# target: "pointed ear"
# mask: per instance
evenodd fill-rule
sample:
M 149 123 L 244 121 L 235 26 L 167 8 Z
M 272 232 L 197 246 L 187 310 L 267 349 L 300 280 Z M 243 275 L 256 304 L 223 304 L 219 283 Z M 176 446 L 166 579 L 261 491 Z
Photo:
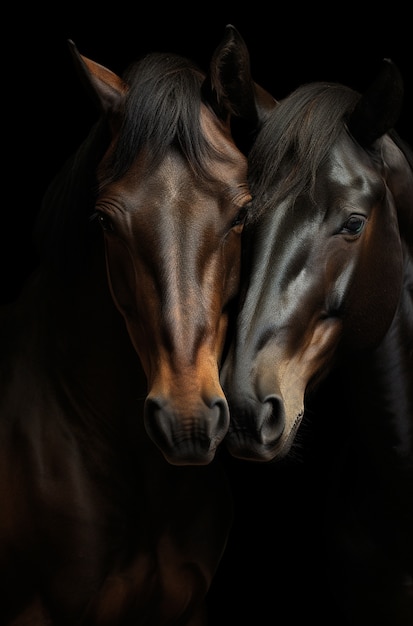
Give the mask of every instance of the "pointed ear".
M 203 94 L 205 99 L 213 109 L 218 117 L 224 121 L 232 117 L 248 120 L 255 125 L 259 124 L 265 116 L 277 103 L 270 93 L 254 82 L 251 75 L 249 51 L 243 39 L 235 27 L 230 24 L 226 26 L 224 37 L 212 56 L 209 69 L 203 85 Z
M 362 146 L 367 147 L 395 126 L 401 113 L 404 91 L 403 80 L 398 69 L 390 59 L 384 59 L 380 73 L 367 90 L 363 93 L 350 116 L 347 122 L 348 129 L 353 136 Z
M 69 48 L 75 63 L 76 68 L 85 87 L 100 111 L 105 112 L 112 112 L 117 111 L 128 90 L 128 86 L 123 80 L 110 70 L 80 54 L 77 49 L 73 41 L 68 40 Z

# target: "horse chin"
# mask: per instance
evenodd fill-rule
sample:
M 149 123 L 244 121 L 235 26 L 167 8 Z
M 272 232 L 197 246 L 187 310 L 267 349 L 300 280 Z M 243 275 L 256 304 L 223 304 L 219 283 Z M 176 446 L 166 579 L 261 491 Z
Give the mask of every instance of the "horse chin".
M 218 445 L 214 441 L 204 438 L 188 439 L 180 440 L 176 439 L 168 441 L 158 436 L 154 437 L 152 432 L 149 432 L 149 436 L 160 451 L 165 459 L 170 465 L 179 466 L 204 466 L 209 464 L 214 460 L 217 450 Z
M 273 462 L 282 460 L 288 455 L 291 449 L 298 429 L 304 416 L 302 411 L 295 418 L 290 427 L 286 426 L 281 430 L 271 430 L 272 436 L 268 436 L 270 431 L 263 429 L 255 430 L 242 427 L 234 421 L 231 422 L 229 431 L 225 439 L 225 444 L 228 451 L 233 457 L 242 460 L 260 462 Z
M 255 440 L 243 437 L 243 438 L 228 436 L 225 442 L 228 451 L 232 457 L 245 461 L 263 463 L 272 461 L 283 458 L 284 455 L 282 445 L 281 447 L 277 444 L 275 447 L 267 446 Z
M 214 460 L 217 448 L 211 448 L 207 451 L 199 449 L 195 447 L 183 447 L 179 447 L 167 450 L 165 448 L 161 449 L 164 458 L 168 464 L 175 466 L 205 466 L 210 464 Z

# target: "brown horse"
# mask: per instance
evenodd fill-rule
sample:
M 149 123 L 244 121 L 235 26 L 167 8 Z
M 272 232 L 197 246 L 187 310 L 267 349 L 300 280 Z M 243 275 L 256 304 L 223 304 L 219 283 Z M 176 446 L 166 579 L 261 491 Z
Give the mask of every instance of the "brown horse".
M 151 53 L 132 66 L 122 77 L 82 55 L 70 44 L 75 64 L 102 113 L 87 138 L 51 184 L 45 196 L 35 233 L 41 261 L 16 300 L 1 311 L 0 338 L 0 623 L 9 626 L 124 626 L 205 625 L 205 597 L 224 549 L 233 516 L 225 477 L 213 456 L 229 425 L 228 405 L 219 382 L 218 370 L 226 336 L 228 311 L 238 288 L 242 228 L 250 199 L 246 159 L 230 133 L 236 116 L 239 141 L 248 144 L 270 97 L 251 80 L 248 51 L 238 32 L 229 25 L 206 74 L 187 59 L 171 54 Z
M 387 59 L 376 81 L 362 96 L 348 87 L 332 83 L 305 84 L 277 104 L 260 131 L 249 156 L 251 190 L 254 200 L 244 232 L 246 248 L 243 291 L 235 336 L 220 377 L 231 408 L 231 425 L 226 439 L 229 451 L 237 458 L 264 461 L 285 458 L 291 450 L 304 416 L 307 426 L 324 420 L 325 430 L 333 435 L 332 422 L 336 422 L 336 436 L 324 437 L 325 461 L 321 475 L 330 479 L 328 522 L 324 531 L 329 543 L 329 578 L 350 624 L 360 626 L 411 626 L 413 622 L 413 159 L 410 149 L 394 130 L 402 105 L 403 84 L 397 68 Z

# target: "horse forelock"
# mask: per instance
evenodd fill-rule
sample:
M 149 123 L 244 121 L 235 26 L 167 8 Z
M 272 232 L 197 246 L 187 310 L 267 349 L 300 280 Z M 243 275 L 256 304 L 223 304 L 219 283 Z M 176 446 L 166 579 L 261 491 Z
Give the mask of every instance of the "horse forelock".
M 137 155 L 144 149 L 147 168 L 153 168 L 160 164 L 168 151 L 172 148 L 179 149 L 191 167 L 202 177 L 208 177 L 208 161 L 212 155 L 212 148 L 204 134 L 200 122 L 201 88 L 205 75 L 194 63 L 184 57 L 165 53 L 151 53 L 129 67 L 124 77 L 130 88 L 126 98 L 120 135 L 110 165 L 112 180 L 121 177 L 131 166 Z
M 276 106 L 266 120 L 257 137 L 249 156 L 249 180 L 254 200 L 250 218 L 253 222 L 264 212 L 279 203 L 288 195 L 292 198 L 292 203 L 302 193 L 307 192 L 311 195 L 317 172 L 339 135 L 345 128 L 346 117 L 353 109 L 360 96 L 357 92 L 341 84 L 322 82 L 316 82 L 300 86 Z

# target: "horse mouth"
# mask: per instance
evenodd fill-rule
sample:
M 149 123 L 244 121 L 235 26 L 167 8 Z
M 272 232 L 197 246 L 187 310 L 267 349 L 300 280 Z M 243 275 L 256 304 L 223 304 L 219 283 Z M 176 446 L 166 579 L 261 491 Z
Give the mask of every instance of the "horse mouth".
M 211 448 L 207 450 L 192 446 L 187 446 L 179 448 L 175 447 L 169 451 L 162 447 L 161 451 L 165 459 L 170 465 L 179 466 L 205 466 L 210 464 L 215 457 L 217 448 Z
M 244 460 L 258 462 L 274 462 L 283 460 L 287 457 L 292 447 L 299 427 L 305 414 L 303 409 L 296 416 L 291 427 L 287 430 L 285 427 L 280 430 L 276 430 L 271 431 L 273 436 L 269 436 L 269 431 L 264 429 L 249 428 L 244 424 L 241 426 L 239 422 L 231 422 L 228 433 L 225 439 L 225 444 L 232 457 Z
M 145 426 L 147 434 L 162 453 L 168 463 L 175 465 L 208 465 L 214 458 L 218 447 L 224 438 L 229 428 L 229 410 L 226 401 L 221 398 L 216 398 L 209 404 L 202 404 L 193 410 L 192 414 L 188 415 L 183 411 L 173 410 L 169 403 L 158 397 L 151 397 L 146 398 L 144 417 Z

